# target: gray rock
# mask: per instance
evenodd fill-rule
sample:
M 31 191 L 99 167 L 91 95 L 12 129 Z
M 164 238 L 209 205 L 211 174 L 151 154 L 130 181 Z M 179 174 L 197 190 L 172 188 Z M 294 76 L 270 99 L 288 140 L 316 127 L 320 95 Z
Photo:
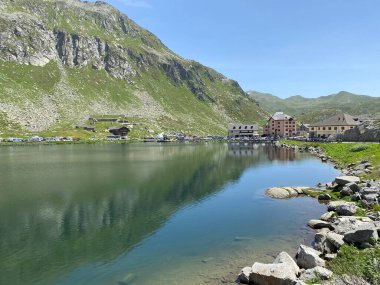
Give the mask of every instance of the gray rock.
M 250 275 L 252 272 L 252 267 L 246 267 L 242 269 L 238 277 L 238 278 L 240 282 L 240 283 L 245 284 L 249 284 L 249 281 Z
M 348 243 L 370 243 L 372 244 L 373 242 L 378 240 L 378 235 L 377 230 L 374 224 L 370 223 L 366 223 L 353 230 L 348 232 L 344 234 L 344 240 Z
M 330 195 L 326 193 L 322 193 L 324 194 L 320 194 L 318 197 L 318 200 L 326 201 L 331 200 L 331 195 Z
M 325 259 L 328 261 L 330 261 L 336 258 L 337 257 L 337 253 L 328 253 L 330 254 L 325 254 Z
M 267 189 L 265 193 L 270 197 L 277 199 L 286 199 L 297 196 L 299 194 L 295 191 L 291 191 L 291 192 L 284 188 L 276 187 L 272 187 L 274 188 Z
M 359 277 L 353 276 L 344 275 L 342 276 L 336 276 L 335 278 L 328 282 L 325 282 L 324 285 L 371 285 L 363 279 Z
M 339 217 L 332 223 L 333 229 L 334 227 L 334 232 L 344 235 L 345 233 L 356 229 L 365 223 L 355 217 Z
M 330 203 L 329 201 L 328 207 L 328 211 L 336 211 L 337 207 L 346 203 L 348 202 L 342 201 L 331 201 Z
M 327 241 L 328 241 L 338 249 L 344 244 L 344 239 L 343 241 L 344 236 L 333 232 L 328 232 L 326 236 Z
M 325 266 L 325 262 L 321 257 L 320 259 L 321 252 L 318 251 L 312 248 L 308 247 L 304 245 L 300 245 L 296 257 L 297 265 L 302 268 L 308 269 L 313 268 L 317 266 L 321 266 L 323 267 Z
M 308 222 L 308 226 L 314 229 L 320 229 L 324 228 L 333 229 L 333 228 L 330 223 L 327 222 L 322 220 L 317 220 L 313 219 Z
M 249 281 L 254 284 L 261 285 L 291 285 L 295 283 L 297 279 L 297 277 L 291 267 L 284 263 L 272 264 L 265 264 L 256 262 L 252 267 L 252 271 L 250 275 Z
M 279 264 L 280 263 L 285 264 L 290 267 L 297 276 L 299 275 L 300 271 L 300 269 L 296 263 L 293 259 L 289 254 L 285 252 L 280 252 L 273 263 L 275 264 Z
M 360 183 L 360 178 L 356 176 L 340 176 L 335 178 L 335 182 L 339 185 L 343 186 L 349 183 Z
M 378 194 L 365 194 L 367 195 L 363 195 L 363 199 L 370 203 L 377 203 L 378 201 Z
M 333 272 L 325 268 L 319 266 L 313 267 L 315 268 L 305 270 L 302 274 L 301 273 L 300 279 L 304 281 L 309 281 L 316 278 L 319 278 L 323 280 L 328 280 L 333 274 Z
M 353 191 L 355 193 L 356 193 L 360 191 L 360 187 L 355 183 L 351 182 L 352 183 L 348 183 L 344 186 L 346 187 Z
M 336 207 L 336 211 L 339 215 L 346 216 L 351 216 L 355 215 L 356 212 L 358 208 L 354 202 L 348 202 L 346 203 L 345 203 Z
M 334 216 L 335 212 L 334 211 L 330 211 L 325 213 L 320 217 L 320 220 L 325 221 L 330 221 Z
M 325 250 L 325 246 L 326 242 L 327 234 L 329 231 L 329 229 L 326 229 L 326 228 L 319 231 L 315 234 L 314 241 L 314 248 L 319 251 L 322 252 L 326 251 Z
M 349 188 L 346 186 L 344 186 L 342 190 L 341 189 L 340 193 L 345 196 L 349 196 L 353 195 L 354 192 Z

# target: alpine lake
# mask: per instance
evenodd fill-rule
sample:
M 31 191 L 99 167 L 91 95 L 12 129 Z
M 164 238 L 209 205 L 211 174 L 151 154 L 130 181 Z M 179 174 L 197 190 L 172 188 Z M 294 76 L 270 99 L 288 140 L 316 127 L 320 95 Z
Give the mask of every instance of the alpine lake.
M 311 245 L 313 234 L 306 224 L 309 219 L 316 218 L 326 211 L 326 206 L 311 198 L 301 197 L 285 200 L 275 200 L 265 196 L 265 189 L 275 186 L 314 186 L 319 182 L 329 182 L 340 173 L 333 166 L 307 154 L 269 145 L 242 143 L 219 143 L 154 143 L 6 146 L 0 148 L 0 285 L 107 285 L 234 284 L 241 268 L 252 265 L 255 261 L 270 262 L 282 250 L 294 256 L 300 243 Z

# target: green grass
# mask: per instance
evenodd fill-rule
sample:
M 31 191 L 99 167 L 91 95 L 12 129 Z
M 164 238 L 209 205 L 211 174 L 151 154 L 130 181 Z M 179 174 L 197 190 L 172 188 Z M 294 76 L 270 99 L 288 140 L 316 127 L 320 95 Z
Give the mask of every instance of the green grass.
M 357 164 L 364 160 L 368 160 L 372 165 L 374 169 L 373 169 L 371 174 L 364 174 L 363 177 L 372 178 L 380 178 L 380 143 L 323 143 L 309 142 L 287 141 L 283 142 L 289 145 L 308 146 L 320 147 L 324 151 L 326 155 L 331 157 L 336 162 L 339 167 L 343 168 L 347 166 L 348 164 L 353 163 Z M 359 151 L 352 151 L 352 149 L 362 149 Z
M 328 263 L 328 267 L 337 275 L 347 275 L 360 277 L 364 279 L 371 284 L 376 285 L 380 284 L 380 248 L 372 248 L 368 250 L 360 250 L 352 246 L 347 245 L 343 245 L 340 250 L 337 258 Z

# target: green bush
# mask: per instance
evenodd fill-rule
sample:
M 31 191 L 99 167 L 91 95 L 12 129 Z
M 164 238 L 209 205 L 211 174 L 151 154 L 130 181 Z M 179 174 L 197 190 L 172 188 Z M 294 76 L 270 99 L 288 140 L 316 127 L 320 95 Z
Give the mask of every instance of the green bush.
M 337 275 L 347 275 L 360 277 L 366 280 L 371 284 L 376 285 L 380 285 L 380 250 L 379 248 L 367 250 L 360 250 L 352 246 L 343 245 L 340 250 L 337 258 L 333 260 L 329 263 L 329 266 L 333 272 Z
M 357 152 L 365 150 L 369 148 L 369 146 L 364 144 L 359 144 L 361 145 L 355 145 L 352 147 L 350 149 L 351 152 Z
M 380 205 L 378 204 L 376 204 L 372 206 L 372 209 L 375 211 L 380 211 Z

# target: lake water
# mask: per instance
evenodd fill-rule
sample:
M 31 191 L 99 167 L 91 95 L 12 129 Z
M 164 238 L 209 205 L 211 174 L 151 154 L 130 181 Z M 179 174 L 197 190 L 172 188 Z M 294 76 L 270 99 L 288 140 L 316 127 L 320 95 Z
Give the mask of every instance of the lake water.
M 308 219 L 319 217 L 327 207 L 308 197 L 286 200 L 273 200 L 264 195 L 265 188 L 276 186 L 313 186 L 317 183 L 331 181 L 338 173 L 331 164 L 323 164 L 317 159 L 308 155 L 270 146 L 216 143 L 196 144 L 115 144 L 0 147 L 0 285 L 99 285 L 222 284 L 233 284 L 241 268 L 257 261 L 268 262 L 282 250 L 294 255 L 300 243 L 311 244 L 312 232 L 306 225 Z

